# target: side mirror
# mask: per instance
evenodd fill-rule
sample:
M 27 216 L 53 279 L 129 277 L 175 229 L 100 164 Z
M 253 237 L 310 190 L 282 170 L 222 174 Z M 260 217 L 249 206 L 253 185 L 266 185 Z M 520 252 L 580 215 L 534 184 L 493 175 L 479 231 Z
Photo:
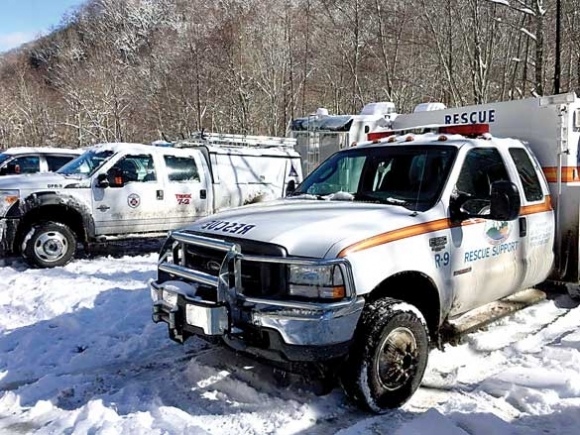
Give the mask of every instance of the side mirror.
M 107 177 L 107 174 L 103 173 L 99 173 L 97 177 L 97 184 L 96 182 L 97 187 L 104 188 L 110 187 L 109 186 L 109 181 Z
M 124 187 L 125 183 L 125 179 L 123 173 L 121 169 L 117 167 L 112 167 L 108 172 L 104 177 L 107 178 L 109 187 L 114 188 Z
M 287 185 L 286 190 L 286 195 L 288 195 L 294 192 L 296 188 L 296 184 L 295 180 L 290 180 Z
M 479 218 L 500 221 L 510 221 L 516 219 L 519 215 L 521 203 L 520 196 L 517 186 L 513 183 L 507 180 L 492 182 L 491 189 L 491 194 L 489 199 L 471 198 L 455 205 L 451 205 L 452 214 L 456 220 L 461 220 L 473 218 Z
M 491 193 L 490 214 L 489 219 L 501 221 L 510 221 L 515 219 L 519 216 L 521 204 L 520 195 L 517 186 L 509 181 L 506 180 L 502 181 L 497 181 L 491 184 Z

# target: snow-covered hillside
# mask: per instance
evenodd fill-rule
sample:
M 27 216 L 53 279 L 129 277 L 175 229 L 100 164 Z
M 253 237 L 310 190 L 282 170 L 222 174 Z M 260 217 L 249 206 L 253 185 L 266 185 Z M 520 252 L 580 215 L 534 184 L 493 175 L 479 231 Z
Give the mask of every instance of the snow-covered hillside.
M 0 268 L 0 433 L 55 434 L 373 434 L 578 434 L 580 426 L 580 308 L 565 295 L 559 295 L 496 323 L 485 331 L 471 334 L 462 345 L 432 352 L 423 386 L 407 405 L 384 416 L 366 415 L 349 404 L 339 388 L 319 397 L 309 380 L 290 376 L 290 386 L 282 384 L 269 367 L 198 339 L 190 339 L 183 347 L 168 340 L 166 326 L 153 324 L 147 281 L 155 276 L 156 254 L 117 258 L 103 257 L 75 261 L 65 267 L 48 270 L 28 269 L 20 262 Z

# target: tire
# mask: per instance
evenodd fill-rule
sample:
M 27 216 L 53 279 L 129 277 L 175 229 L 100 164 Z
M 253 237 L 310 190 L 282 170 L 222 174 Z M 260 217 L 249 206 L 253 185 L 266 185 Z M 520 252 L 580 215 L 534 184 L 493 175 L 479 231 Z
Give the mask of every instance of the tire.
M 384 298 L 365 306 L 355 334 L 355 340 L 340 376 L 341 384 L 347 396 L 363 409 L 379 414 L 402 405 L 412 396 L 420 384 L 428 361 L 429 345 L 429 336 L 425 320 L 419 311 L 411 305 L 394 299 Z
M 63 266 L 69 262 L 74 256 L 76 249 L 76 237 L 73 231 L 66 225 L 56 222 L 45 222 L 33 226 L 26 236 L 23 243 L 22 250 L 23 257 L 30 265 L 42 268 L 46 268 Z

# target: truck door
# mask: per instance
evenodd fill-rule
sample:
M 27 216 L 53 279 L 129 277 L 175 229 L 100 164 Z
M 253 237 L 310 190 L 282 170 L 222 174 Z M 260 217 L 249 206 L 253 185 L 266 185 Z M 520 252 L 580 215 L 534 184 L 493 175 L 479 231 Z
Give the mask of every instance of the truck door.
M 118 159 L 107 172 L 106 188 L 98 179 L 98 175 L 94 177 L 92 186 L 93 196 L 93 215 L 95 219 L 96 234 L 124 234 L 166 230 L 165 219 L 163 184 L 159 182 L 152 154 L 127 154 Z
M 165 182 L 166 194 L 164 209 L 164 217 L 169 229 L 180 228 L 196 219 L 205 216 L 211 212 L 213 196 L 211 179 L 207 167 L 202 164 L 203 157 L 198 150 L 189 155 L 180 155 L 164 154 L 163 158 L 166 171 L 166 178 Z
M 516 289 L 521 277 L 522 269 L 520 255 L 520 241 L 518 221 L 496 221 L 484 219 L 469 219 L 452 228 L 451 233 L 453 249 L 452 253 L 454 298 L 452 311 L 459 313 L 509 295 Z M 498 150 L 492 147 L 471 149 L 467 153 L 456 183 L 452 203 L 460 205 L 467 199 L 475 199 L 490 200 L 491 182 L 509 179 L 505 164 Z M 484 214 L 486 210 L 467 210 L 475 214 Z
M 520 287 L 525 288 L 532 286 L 544 280 L 551 270 L 554 257 L 553 249 L 554 235 L 554 213 L 551 206 L 547 187 L 538 176 L 540 168 L 536 161 L 532 159 L 525 148 L 510 148 L 509 153 L 516 167 L 521 185 L 520 189 L 523 193 L 521 214 L 518 220 L 520 236 L 519 247 L 522 263 L 522 273 Z

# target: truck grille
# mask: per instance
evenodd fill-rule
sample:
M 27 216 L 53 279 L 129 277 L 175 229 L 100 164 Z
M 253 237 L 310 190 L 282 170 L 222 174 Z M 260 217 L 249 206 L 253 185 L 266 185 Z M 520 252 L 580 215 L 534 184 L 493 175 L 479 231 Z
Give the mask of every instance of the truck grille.
M 286 291 L 286 266 L 282 264 L 241 260 L 241 293 L 248 297 L 266 297 L 275 299 L 284 295 Z M 224 259 L 224 253 L 214 249 L 189 245 L 185 245 L 185 267 L 206 273 L 217 277 L 221 264 Z M 275 257 L 286 257 L 286 249 L 276 245 L 224 237 L 220 237 L 222 240 L 240 245 L 242 254 Z M 215 294 L 215 288 L 208 287 L 207 289 L 201 289 L 199 295 L 206 299 L 204 292 Z M 202 234 L 191 233 L 197 235 L 206 235 Z

